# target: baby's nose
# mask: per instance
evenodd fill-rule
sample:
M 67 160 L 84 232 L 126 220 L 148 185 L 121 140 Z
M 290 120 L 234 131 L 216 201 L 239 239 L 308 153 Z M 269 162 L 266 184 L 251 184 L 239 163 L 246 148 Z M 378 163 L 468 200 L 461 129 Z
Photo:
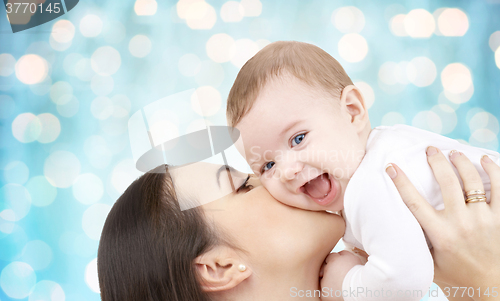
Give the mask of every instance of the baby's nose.
M 303 167 L 302 164 L 298 163 L 295 163 L 288 166 L 286 166 L 282 169 L 280 174 L 281 176 L 281 181 L 284 183 L 288 181 L 290 181 L 296 178 L 297 174 L 301 171 Z

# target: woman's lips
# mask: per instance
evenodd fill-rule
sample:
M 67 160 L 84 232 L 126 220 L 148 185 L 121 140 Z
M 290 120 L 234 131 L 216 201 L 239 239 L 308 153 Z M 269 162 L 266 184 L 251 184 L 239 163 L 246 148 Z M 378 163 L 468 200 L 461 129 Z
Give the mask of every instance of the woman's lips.
M 338 192 L 338 188 L 332 177 L 329 174 L 325 173 L 303 185 L 300 189 L 300 191 L 309 196 L 313 201 L 322 206 L 328 206 L 335 198 Z M 319 195 L 323 195 L 324 192 L 326 192 L 323 197 L 318 197 Z

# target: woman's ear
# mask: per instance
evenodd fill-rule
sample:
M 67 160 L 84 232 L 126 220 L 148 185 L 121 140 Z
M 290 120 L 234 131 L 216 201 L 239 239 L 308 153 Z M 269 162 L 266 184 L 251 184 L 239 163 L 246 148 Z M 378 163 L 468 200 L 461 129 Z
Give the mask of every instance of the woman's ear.
M 350 117 L 350 121 L 358 130 L 358 132 L 363 131 L 366 127 L 367 123 L 369 123 L 368 111 L 366 107 L 365 101 L 360 91 L 356 86 L 352 85 L 347 85 L 343 90 L 340 99 L 341 99 L 341 103 L 346 109 Z
M 194 261 L 200 282 L 200 286 L 204 291 L 209 292 L 223 291 L 231 289 L 237 286 L 250 276 L 252 272 L 246 265 L 236 251 L 226 246 L 218 246 L 197 257 Z

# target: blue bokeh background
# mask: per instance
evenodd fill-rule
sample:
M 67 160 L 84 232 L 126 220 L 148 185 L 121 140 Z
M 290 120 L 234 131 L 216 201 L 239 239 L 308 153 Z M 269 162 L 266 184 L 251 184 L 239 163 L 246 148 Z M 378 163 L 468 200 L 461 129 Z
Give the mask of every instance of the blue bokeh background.
M 479 147 L 499 150 L 500 84 L 500 1 L 415 1 L 244 0 L 237 2 L 191 0 L 171 1 L 139 0 L 135 1 L 81 1 L 63 17 L 13 35 L 5 13 L 0 15 L 0 300 L 99 300 L 95 259 L 102 225 L 108 211 L 119 195 L 140 173 L 135 169 L 127 132 L 128 118 L 142 107 L 170 94 L 193 88 L 199 89 L 211 111 L 205 118 L 213 124 L 225 124 L 225 104 L 231 85 L 243 63 L 267 43 L 279 40 L 296 40 L 316 44 L 337 58 L 368 100 L 372 126 L 404 123 L 439 133 Z

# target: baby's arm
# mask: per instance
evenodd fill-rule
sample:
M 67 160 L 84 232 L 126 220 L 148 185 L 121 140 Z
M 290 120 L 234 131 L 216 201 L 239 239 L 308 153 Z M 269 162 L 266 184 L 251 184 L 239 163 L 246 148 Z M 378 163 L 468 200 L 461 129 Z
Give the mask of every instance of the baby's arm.
M 347 294 L 343 300 L 399 300 L 419 300 L 425 296 L 432 283 L 433 277 L 433 261 L 424 236 L 421 227 L 408 209 L 401 200 L 389 177 L 382 171 L 375 170 L 365 172 L 358 180 L 362 180 L 366 189 L 351 189 L 346 197 L 350 203 L 346 203 L 345 210 L 346 217 L 351 224 L 354 237 L 361 242 L 365 250 L 370 256 L 366 265 L 355 265 L 347 274 L 343 282 L 342 290 Z M 403 167 L 405 162 L 395 162 Z
M 343 300 L 341 292 L 342 290 L 342 283 L 347 273 L 356 265 L 362 265 L 360 258 L 348 251 L 345 250 L 338 253 L 332 253 L 326 258 L 325 263 L 326 263 L 323 269 L 323 275 L 320 284 L 323 295 L 321 300 L 326 301 L 338 301 Z

